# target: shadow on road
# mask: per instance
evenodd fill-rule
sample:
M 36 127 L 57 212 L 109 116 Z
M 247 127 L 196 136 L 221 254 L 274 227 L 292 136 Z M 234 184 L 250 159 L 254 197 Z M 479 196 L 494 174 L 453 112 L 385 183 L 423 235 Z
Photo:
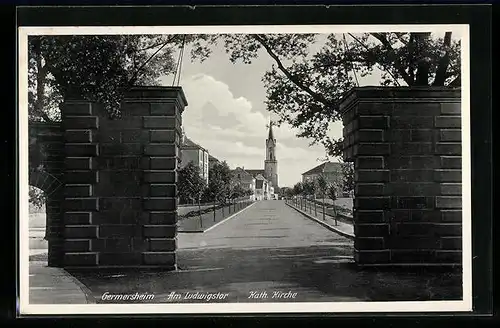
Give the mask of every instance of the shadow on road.
M 325 246 L 261 249 L 217 249 L 179 250 L 181 260 L 178 271 L 166 272 L 159 270 L 144 271 L 120 270 L 110 270 L 106 272 L 78 271 L 69 271 L 88 287 L 99 304 L 102 293 L 106 292 L 115 294 L 146 293 L 156 294 L 153 303 L 170 302 L 168 295 L 174 291 L 178 293 L 195 292 L 228 293 L 229 297 L 221 302 L 275 302 L 281 300 L 271 299 L 252 300 L 248 298 L 251 291 L 286 291 L 298 293 L 296 299 L 283 301 L 331 302 L 340 301 L 413 301 L 436 300 L 460 300 L 462 296 L 462 277 L 459 271 L 429 268 L 425 269 L 391 270 L 359 270 L 351 261 L 352 248 L 348 245 L 339 244 L 338 246 Z M 175 302 L 201 302 L 191 300 Z

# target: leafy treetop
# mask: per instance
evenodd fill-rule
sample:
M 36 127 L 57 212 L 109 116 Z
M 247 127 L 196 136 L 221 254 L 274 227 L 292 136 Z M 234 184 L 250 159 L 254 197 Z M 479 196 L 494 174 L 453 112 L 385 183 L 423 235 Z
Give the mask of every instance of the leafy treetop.
M 141 85 L 158 85 L 160 77 L 174 73 L 177 69 L 176 57 L 185 44 L 193 44 L 192 56 L 205 58 L 211 51 L 199 43 L 210 36 L 195 35 L 64 35 L 62 36 L 30 36 L 28 42 L 29 111 L 31 120 L 42 120 L 48 122 L 59 119 L 60 115 L 58 105 L 64 98 L 75 94 L 86 99 L 103 103 L 112 118 L 120 115 L 120 103 L 126 90 L 132 86 Z

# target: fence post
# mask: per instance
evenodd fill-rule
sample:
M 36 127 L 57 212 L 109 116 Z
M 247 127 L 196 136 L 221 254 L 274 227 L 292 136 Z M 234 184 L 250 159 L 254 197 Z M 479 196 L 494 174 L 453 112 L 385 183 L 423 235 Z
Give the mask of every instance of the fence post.
M 323 212 L 323 221 L 325 221 L 325 200 L 323 196 L 322 210 Z

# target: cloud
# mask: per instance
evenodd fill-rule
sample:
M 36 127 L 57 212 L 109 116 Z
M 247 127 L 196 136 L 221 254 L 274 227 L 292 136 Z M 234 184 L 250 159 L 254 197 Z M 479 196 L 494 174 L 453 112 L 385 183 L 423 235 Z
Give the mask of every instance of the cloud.
M 262 113 L 251 111 L 252 105 L 250 101 L 243 97 L 234 97 L 230 90 L 228 85 L 206 74 L 196 74 L 185 80 L 183 86 L 189 105 L 186 109 L 183 115 L 183 120 L 190 123 L 200 123 L 207 124 L 226 129 L 237 130 L 246 133 L 260 133 L 265 132 L 266 119 Z

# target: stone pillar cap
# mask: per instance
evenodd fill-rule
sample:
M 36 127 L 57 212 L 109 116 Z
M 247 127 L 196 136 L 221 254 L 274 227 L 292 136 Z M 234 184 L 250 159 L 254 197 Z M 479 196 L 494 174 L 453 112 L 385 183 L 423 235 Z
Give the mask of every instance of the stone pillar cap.
M 135 86 L 130 89 L 128 93 L 131 94 L 137 93 L 141 93 L 142 97 L 147 98 L 177 98 L 181 101 L 184 106 L 187 106 L 188 104 L 187 100 L 182 87 L 178 86 Z M 148 93 L 153 93 L 150 97 Z
M 351 106 L 356 99 L 363 98 L 383 99 L 398 98 L 410 99 L 413 98 L 460 98 L 461 92 L 461 87 L 435 87 L 427 86 L 415 87 L 401 86 L 395 87 L 373 86 L 365 86 L 361 87 L 353 87 L 342 95 L 339 104 L 339 111 L 342 115 Z

